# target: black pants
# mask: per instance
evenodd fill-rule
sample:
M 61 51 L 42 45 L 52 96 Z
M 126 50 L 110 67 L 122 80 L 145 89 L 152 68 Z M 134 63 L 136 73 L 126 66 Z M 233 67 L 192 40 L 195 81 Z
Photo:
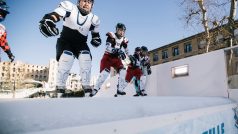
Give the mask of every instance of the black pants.
M 56 60 L 59 61 L 60 57 L 64 50 L 66 50 L 72 52 L 76 58 L 78 58 L 81 51 L 85 50 L 90 52 L 90 50 L 86 42 L 85 43 L 81 43 L 75 44 L 71 43 L 66 40 L 65 40 L 62 38 L 58 38 L 56 46 Z M 90 55 L 91 57 L 91 54 Z

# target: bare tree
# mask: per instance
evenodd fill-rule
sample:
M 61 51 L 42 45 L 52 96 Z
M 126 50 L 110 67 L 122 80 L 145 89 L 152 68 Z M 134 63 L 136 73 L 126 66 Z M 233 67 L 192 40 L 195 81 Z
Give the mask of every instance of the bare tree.
M 233 45 L 233 41 L 235 38 L 235 34 L 234 32 L 236 28 L 235 24 L 235 20 L 237 7 L 237 0 L 231 0 L 230 14 L 228 18 L 228 30 L 230 34 L 230 39 L 229 37 L 230 41 L 229 40 L 230 45 L 228 46 L 232 47 Z M 231 49 L 231 52 L 229 60 L 229 65 L 233 64 L 232 63 L 233 55 L 233 49 Z M 237 42 L 235 39 L 235 43 L 237 44 Z
M 185 21 L 187 26 L 191 26 L 194 28 L 199 29 L 199 33 L 200 32 L 202 28 L 204 32 L 205 30 L 205 34 L 206 48 L 206 53 L 207 51 L 208 53 L 212 38 L 214 38 L 214 36 L 210 33 L 210 29 L 212 29 L 220 26 L 227 22 L 228 14 L 229 14 L 227 10 L 229 6 L 230 2 L 230 0 L 182 0 L 180 4 L 182 5 L 185 12 L 185 14 L 183 18 Z

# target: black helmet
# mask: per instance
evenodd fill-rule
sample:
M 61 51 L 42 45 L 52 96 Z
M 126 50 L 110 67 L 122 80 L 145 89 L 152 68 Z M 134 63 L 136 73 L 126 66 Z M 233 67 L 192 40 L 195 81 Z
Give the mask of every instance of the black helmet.
M 126 26 L 122 23 L 117 23 L 116 28 L 117 29 L 118 28 L 122 28 L 120 29 L 126 30 Z
M 8 7 L 5 1 L 1 0 L 0 1 L 0 12 L 6 14 L 4 15 L 9 14 Z
M 148 52 L 148 48 L 144 46 L 142 46 L 141 49 L 143 52 Z
M 137 52 L 141 51 L 141 48 L 140 47 L 136 47 L 135 50 L 135 52 Z
M 94 0 L 91 0 L 92 3 L 94 3 Z M 80 0 L 77 1 L 79 2 Z

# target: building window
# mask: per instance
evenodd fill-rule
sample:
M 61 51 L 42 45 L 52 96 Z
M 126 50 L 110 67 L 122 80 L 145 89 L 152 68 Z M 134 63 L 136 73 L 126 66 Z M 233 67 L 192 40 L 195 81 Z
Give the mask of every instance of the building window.
M 157 62 L 159 59 L 159 57 L 158 52 L 154 52 L 153 55 L 153 62 Z
M 179 55 L 179 48 L 178 47 L 174 47 L 173 50 L 173 56 L 175 56 Z
M 188 43 L 184 45 L 184 53 L 188 53 L 192 51 L 192 47 L 191 43 Z
M 174 78 L 188 76 L 189 74 L 189 69 L 188 65 L 183 65 L 181 66 L 173 67 L 172 70 L 172 77 Z
M 167 59 L 168 57 L 168 50 L 163 50 L 162 53 L 162 59 Z
M 235 57 L 238 57 L 238 48 L 236 48 L 235 47 L 234 52 Z
M 224 42 L 224 40 L 223 35 L 219 34 L 216 38 L 216 43 L 219 44 Z
M 237 40 L 238 38 L 238 29 L 235 29 L 234 31 L 234 35 Z
M 205 40 L 201 40 L 198 45 L 198 48 L 201 49 L 205 48 L 206 44 L 207 44 Z
M 236 74 L 238 74 L 238 62 L 236 62 Z

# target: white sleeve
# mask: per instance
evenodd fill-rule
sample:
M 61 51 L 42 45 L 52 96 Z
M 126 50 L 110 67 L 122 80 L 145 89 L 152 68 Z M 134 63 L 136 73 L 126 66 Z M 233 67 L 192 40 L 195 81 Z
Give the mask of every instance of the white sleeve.
M 126 38 L 124 38 L 123 42 L 128 46 L 126 48 L 123 47 L 125 51 L 126 55 L 129 55 L 129 51 L 128 47 L 129 40 Z
M 92 32 L 99 33 L 99 29 L 100 21 L 98 16 L 94 15 L 92 19 L 92 24 L 94 28 L 93 27 Z
M 74 4 L 69 1 L 64 1 L 60 3 L 58 7 L 59 8 L 57 8 L 53 11 L 55 12 L 61 16 L 64 17 L 66 14 L 66 12 L 71 12 L 73 9 Z

